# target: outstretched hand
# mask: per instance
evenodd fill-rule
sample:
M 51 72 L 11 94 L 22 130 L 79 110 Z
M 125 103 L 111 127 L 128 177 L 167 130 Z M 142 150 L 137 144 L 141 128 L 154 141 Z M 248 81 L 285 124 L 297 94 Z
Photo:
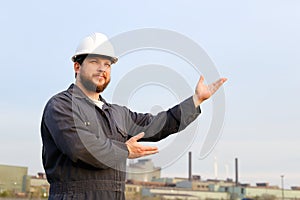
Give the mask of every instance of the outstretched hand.
M 144 156 L 153 154 L 158 153 L 158 148 L 156 147 L 146 146 L 142 145 L 139 143 L 138 142 L 139 139 L 143 138 L 144 134 L 144 132 L 143 132 L 131 138 L 125 143 L 127 146 L 129 153 L 128 158 L 131 159 L 142 157 Z
M 202 76 L 200 76 L 200 78 L 195 90 L 195 93 L 193 97 L 196 108 L 198 106 L 204 101 L 210 98 L 222 85 L 227 79 L 225 78 L 221 78 L 213 83 L 209 84 L 210 85 L 205 85 L 204 82 L 204 77 Z

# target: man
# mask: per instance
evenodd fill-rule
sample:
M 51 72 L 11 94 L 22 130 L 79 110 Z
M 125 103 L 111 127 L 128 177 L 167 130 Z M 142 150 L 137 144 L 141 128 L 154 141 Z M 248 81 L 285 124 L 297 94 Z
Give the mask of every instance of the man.
M 106 36 L 100 33 L 95 33 L 83 39 L 79 45 L 72 59 L 74 63 L 75 81 L 67 90 L 57 94 L 50 99 L 45 107 L 41 124 L 41 133 L 43 145 L 43 164 L 50 186 L 50 194 L 49 199 L 124 199 L 126 158 L 137 158 L 157 153 L 159 148 L 143 145 L 138 141 L 158 141 L 174 133 L 181 131 L 197 118 L 200 113 L 200 104 L 214 94 L 227 79 L 223 78 L 208 86 L 204 84 L 204 78 L 201 76 L 195 90 L 195 94 L 178 105 L 166 111 L 161 112 L 156 115 L 136 113 L 123 106 L 108 103 L 100 96 L 110 81 L 111 65 L 117 62 L 113 48 Z

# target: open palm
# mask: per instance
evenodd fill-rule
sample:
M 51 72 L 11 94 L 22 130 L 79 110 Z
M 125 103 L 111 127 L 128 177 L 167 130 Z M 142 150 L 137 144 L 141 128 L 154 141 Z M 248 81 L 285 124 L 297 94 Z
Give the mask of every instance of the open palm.
M 200 76 L 200 78 L 195 90 L 194 100 L 195 100 L 196 105 L 198 105 L 204 101 L 210 98 L 222 85 L 227 79 L 225 78 L 221 78 L 218 80 L 208 85 L 205 85 L 204 82 L 204 77 L 202 76 Z

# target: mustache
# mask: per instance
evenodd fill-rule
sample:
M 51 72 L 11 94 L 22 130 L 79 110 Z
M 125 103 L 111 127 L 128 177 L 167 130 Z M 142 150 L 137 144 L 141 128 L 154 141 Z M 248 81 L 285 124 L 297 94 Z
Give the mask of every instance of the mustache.
M 106 78 L 107 78 L 106 74 L 102 72 L 98 72 L 100 73 L 94 73 L 93 76 L 100 76 Z

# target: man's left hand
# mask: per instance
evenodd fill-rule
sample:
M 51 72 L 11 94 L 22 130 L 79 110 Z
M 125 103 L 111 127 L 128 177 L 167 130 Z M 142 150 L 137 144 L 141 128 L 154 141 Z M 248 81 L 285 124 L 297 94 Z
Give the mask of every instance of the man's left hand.
M 213 83 L 209 84 L 210 85 L 205 85 L 204 82 L 204 77 L 202 76 L 200 76 L 200 78 L 195 90 L 195 93 L 193 97 L 194 102 L 196 107 L 198 106 L 204 101 L 210 98 L 223 84 L 227 79 L 225 78 L 221 78 Z

